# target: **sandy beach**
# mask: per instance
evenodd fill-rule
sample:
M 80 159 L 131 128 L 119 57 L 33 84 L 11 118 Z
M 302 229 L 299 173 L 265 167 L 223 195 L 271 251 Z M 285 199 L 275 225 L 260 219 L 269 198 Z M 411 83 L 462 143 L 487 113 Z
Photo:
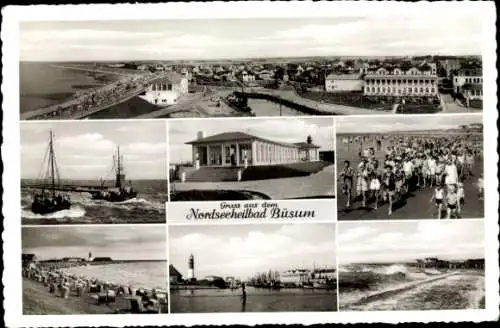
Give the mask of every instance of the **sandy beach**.
M 28 270 L 23 277 L 23 314 L 29 315 L 52 314 L 110 314 L 133 313 L 168 313 L 168 307 L 166 292 L 143 289 L 127 288 L 99 282 L 86 286 L 76 287 L 68 283 L 70 276 L 61 275 L 63 282 L 56 283 L 58 279 L 55 274 L 39 274 L 35 271 L 30 274 Z

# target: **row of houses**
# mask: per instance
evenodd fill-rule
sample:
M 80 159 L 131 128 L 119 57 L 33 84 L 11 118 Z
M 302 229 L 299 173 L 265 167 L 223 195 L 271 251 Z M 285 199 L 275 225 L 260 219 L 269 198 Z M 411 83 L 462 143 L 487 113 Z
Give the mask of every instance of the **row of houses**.
M 436 73 L 437 69 L 436 64 L 430 63 L 404 70 L 399 67 L 390 69 L 382 67 L 374 71 L 367 69 L 360 69 L 359 73 L 347 74 L 331 74 L 326 77 L 325 82 L 325 88 L 326 92 L 346 92 L 355 91 L 362 92 L 366 96 L 393 96 L 397 97 L 406 96 L 433 97 L 438 95 L 438 77 Z M 459 69 L 453 79 L 453 88 L 455 93 L 460 93 L 469 99 L 482 99 L 482 85 L 483 81 L 481 69 Z

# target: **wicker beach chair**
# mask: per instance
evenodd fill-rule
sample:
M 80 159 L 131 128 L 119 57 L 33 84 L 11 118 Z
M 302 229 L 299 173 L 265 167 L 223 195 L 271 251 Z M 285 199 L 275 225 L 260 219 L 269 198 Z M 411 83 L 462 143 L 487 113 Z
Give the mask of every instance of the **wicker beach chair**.
M 141 296 L 140 298 L 138 295 L 137 297 L 133 297 L 129 298 L 130 304 L 130 309 L 132 313 L 143 313 L 144 311 L 144 307 Z

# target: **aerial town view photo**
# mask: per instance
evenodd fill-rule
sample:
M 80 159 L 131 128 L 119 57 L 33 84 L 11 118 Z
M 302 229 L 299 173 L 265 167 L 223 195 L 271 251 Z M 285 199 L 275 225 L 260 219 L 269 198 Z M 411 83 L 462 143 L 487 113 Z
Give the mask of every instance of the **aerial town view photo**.
M 466 115 L 391 117 L 376 121 L 360 117 L 344 117 L 336 119 L 336 136 L 338 212 L 338 220 L 373 219 L 431 219 L 484 218 L 483 137 L 482 114 L 466 114 Z
M 142 223 L 165 223 L 165 204 L 167 200 L 166 127 L 164 122 L 158 121 L 125 122 L 83 121 L 54 121 L 21 123 L 21 219 L 23 225 L 54 224 Z
M 170 249 L 169 266 L 170 309 L 172 313 L 249 312 L 337 311 L 337 280 L 336 263 L 335 224 L 319 223 L 269 224 L 253 225 L 243 224 L 208 226 L 169 226 Z
M 388 222 L 343 222 L 338 224 L 339 298 L 339 311 L 441 310 L 485 309 L 484 230 L 484 220 L 465 220 L 463 221 L 410 221 Z
M 275 199 L 333 198 L 335 194 L 334 135 L 333 121 L 332 117 L 326 118 L 309 117 L 305 118 L 207 119 L 173 120 L 168 123 L 170 201 L 181 201 Z
M 267 116 L 393 114 L 482 112 L 483 84 L 481 49 L 481 22 L 472 15 L 470 20 L 452 16 L 446 18 L 446 24 L 455 29 L 443 29 L 442 17 L 427 16 L 424 25 L 418 16 L 385 18 L 375 17 L 219 19 L 191 21 L 186 20 L 27 22 L 20 23 L 20 111 L 22 120 L 73 119 Z M 412 41 L 407 40 L 407 35 L 412 35 Z
M 43 226 L 22 228 L 22 312 L 27 315 L 70 314 L 168 313 L 167 288 L 166 233 L 165 225 L 120 226 L 110 225 L 94 226 Z

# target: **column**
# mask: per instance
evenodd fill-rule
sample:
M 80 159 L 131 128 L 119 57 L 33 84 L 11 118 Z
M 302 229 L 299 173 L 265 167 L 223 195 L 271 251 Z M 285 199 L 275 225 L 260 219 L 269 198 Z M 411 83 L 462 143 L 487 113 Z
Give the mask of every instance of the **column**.
M 240 164 L 240 156 L 239 158 L 240 153 L 239 149 L 239 145 L 240 144 L 236 143 L 235 152 L 236 150 L 235 158 L 236 156 L 236 162 L 239 167 Z
M 212 165 L 210 157 L 210 150 L 208 144 L 206 147 L 206 158 L 207 162 L 206 164 L 207 166 L 211 166 Z
M 257 159 L 257 142 L 255 141 L 254 140 L 251 144 L 251 155 L 252 153 L 251 159 L 251 163 L 249 164 L 254 165 L 256 163 Z
M 221 144 L 221 166 L 225 166 L 226 165 L 225 158 L 225 145 L 223 144 Z
M 193 146 L 194 158 L 195 165 L 195 169 L 198 170 L 200 167 L 199 150 L 198 146 Z

